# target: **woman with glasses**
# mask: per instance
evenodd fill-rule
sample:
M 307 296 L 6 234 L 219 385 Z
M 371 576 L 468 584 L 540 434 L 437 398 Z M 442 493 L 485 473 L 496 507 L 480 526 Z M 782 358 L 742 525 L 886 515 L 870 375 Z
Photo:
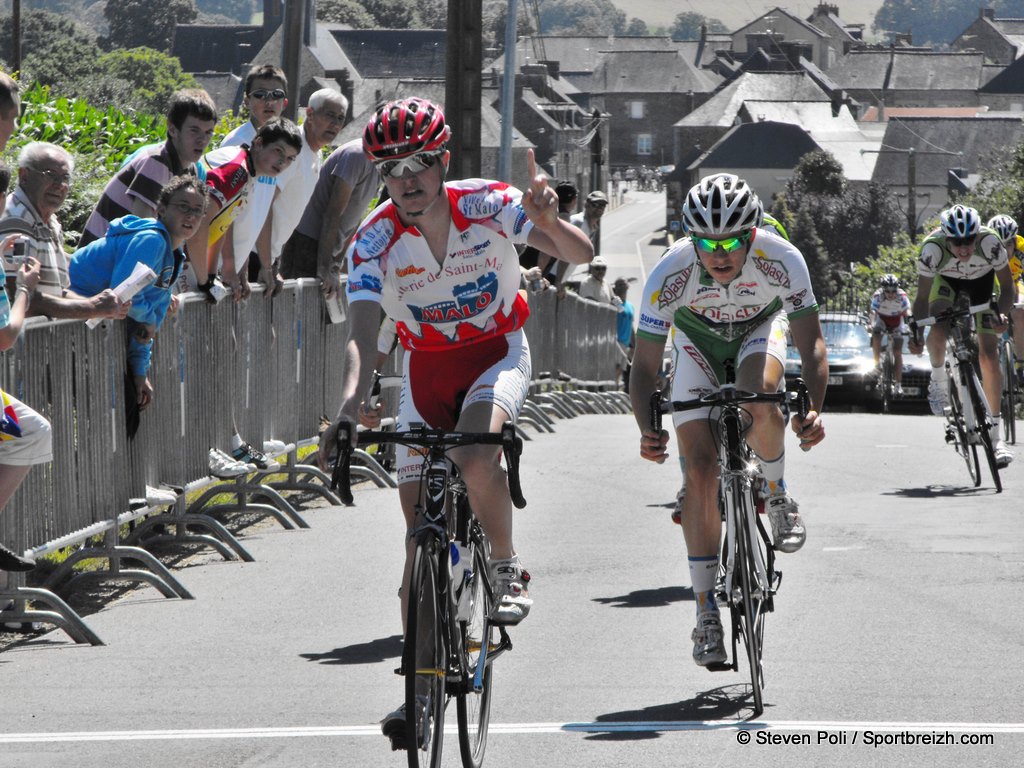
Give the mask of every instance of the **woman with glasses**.
M 374 161 L 390 196 L 364 220 L 348 253 L 349 336 L 346 345 L 341 407 L 337 418 L 320 440 L 320 462 L 326 468 L 341 420 L 352 423 L 366 414 L 363 401 L 372 379 L 381 310 L 396 321 L 397 334 L 405 350 L 397 429 L 406 429 L 413 423 L 468 432 L 499 432 L 504 421 L 515 420 L 525 400 L 531 377 L 529 349 L 522 329 L 530 310 L 519 291 L 521 276 L 516 244 L 527 244 L 575 265 L 591 261 L 593 248 L 581 231 L 558 217 L 558 198 L 528 152 L 529 188 L 524 192 L 502 182 L 480 179 L 447 181 L 449 129 L 440 106 L 422 98 L 410 98 L 385 104 L 372 116 L 363 133 L 364 152 Z M 466 483 L 470 501 L 490 541 L 490 565 L 495 586 L 493 623 L 516 625 L 530 612 L 529 578 L 513 545 L 511 497 L 497 446 L 476 445 L 458 449 L 453 456 Z M 414 529 L 422 457 L 400 450 L 396 468 L 401 503 L 408 530 Z M 382 720 L 382 729 L 394 742 L 403 743 L 405 709 L 398 709 Z M 408 581 L 414 542 L 406 536 L 402 596 Z
M 799 351 L 812 406 L 804 421 L 794 416 L 792 426 L 806 451 L 826 436 L 820 416 L 827 382 L 828 367 L 817 307 L 804 257 L 790 242 L 760 227 L 762 212 L 758 198 L 746 182 L 731 173 L 707 176 L 688 192 L 682 211 L 689 237 L 676 241 L 654 268 L 643 291 L 629 390 L 641 435 L 640 455 L 659 464 L 667 458 L 668 431 L 656 435 L 649 423 L 649 406 L 668 336 L 672 333 L 673 361 L 671 400 L 689 400 L 717 390 L 727 382 L 727 368 L 734 368 L 737 389 L 752 392 L 774 392 L 783 388 L 788 329 Z M 709 409 L 676 412 L 673 417 L 678 443 L 685 459 L 686 488 L 681 519 L 697 613 L 693 634 L 693 660 L 702 667 L 722 662 L 727 658 L 720 612 L 714 596 L 722 523 L 718 507 L 718 440 L 708 423 Z M 806 533 L 795 501 L 789 496 L 783 476 L 785 421 L 781 410 L 772 403 L 748 407 L 753 420 L 746 439 L 758 457 L 766 485 L 760 489 L 770 520 L 776 550 L 793 553 L 803 545 Z
M 885 274 L 880 281 L 880 286 L 873 294 L 870 301 L 870 321 L 872 329 L 872 346 L 875 367 L 879 368 L 881 355 L 881 342 L 883 333 L 889 334 L 889 343 L 893 345 L 895 393 L 898 398 L 901 394 L 903 336 L 907 334 L 906 322 L 910 313 L 910 300 L 908 294 L 900 287 L 898 278 L 892 274 Z
M 1001 285 L 1012 285 L 1007 253 L 996 231 L 982 225 L 977 209 L 958 204 L 940 213 L 940 226 L 929 234 L 922 243 L 918 260 L 918 283 L 912 314 L 917 318 L 932 316 L 952 306 L 958 294 L 967 293 L 971 306 L 991 301 L 996 278 Z M 1013 455 L 1001 438 L 1001 421 L 998 409 L 1002 392 L 1002 378 L 997 349 L 997 338 L 1008 328 L 1007 319 L 1014 299 L 1012 291 L 1002 291 L 997 302 L 997 311 L 982 312 L 976 319 L 982 386 L 993 413 L 992 441 L 998 466 L 1005 467 L 1013 460 Z M 932 368 L 928 392 L 931 411 L 940 416 L 949 404 L 948 379 L 945 363 L 948 323 L 936 323 L 929 332 L 926 343 L 912 336 L 908 347 L 913 354 L 921 354 L 926 345 Z

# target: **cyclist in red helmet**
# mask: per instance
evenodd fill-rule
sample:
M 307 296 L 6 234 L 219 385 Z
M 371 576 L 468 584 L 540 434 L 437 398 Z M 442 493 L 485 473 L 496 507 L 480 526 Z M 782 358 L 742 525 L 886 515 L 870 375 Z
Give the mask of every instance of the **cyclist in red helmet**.
M 572 264 L 588 263 L 593 257 L 592 244 L 581 231 L 558 217 L 558 197 L 544 175 L 538 173 L 532 151 L 528 153 L 529 188 L 523 192 L 503 182 L 480 179 L 445 181 L 450 156 L 445 145 L 451 135 L 440 106 L 425 99 L 411 98 L 388 103 L 375 113 L 363 133 L 364 151 L 377 165 L 390 197 L 364 220 L 349 251 L 348 295 L 350 332 L 346 345 L 341 405 L 338 416 L 320 442 L 321 463 L 325 467 L 341 421 L 375 423 L 374 415 L 366 413 L 363 400 L 371 381 L 381 309 L 396 322 L 398 336 L 405 349 L 398 429 L 419 421 L 435 428 L 499 432 L 503 422 L 516 419 L 532 378 L 529 350 L 522 328 L 530 310 L 519 292 L 520 270 L 515 244 L 527 244 Z M 462 447 L 452 454 L 468 486 L 470 502 L 488 536 L 496 594 L 492 622 L 515 625 L 529 612 L 528 579 L 513 545 L 511 500 L 497 445 Z M 420 458 L 400 451 L 397 466 L 400 498 L 408 529 L 412 530 L 417 502 Z M 405 708 L 387 715 L 381 727 L 394 743 L 404 743 Z M 403 596 L 409 575 L 412 542 L 407 538 Z

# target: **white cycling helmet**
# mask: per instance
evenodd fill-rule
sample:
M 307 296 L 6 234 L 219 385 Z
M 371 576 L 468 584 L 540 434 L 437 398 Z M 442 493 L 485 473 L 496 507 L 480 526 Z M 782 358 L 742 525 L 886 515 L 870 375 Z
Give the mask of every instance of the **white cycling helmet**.
M 1016 237 L 1018 233 L 1018 224 L 1013 218 L 1005 214 L 1000 214 L 993 217 L 988 221 L 986 226 L 996 231 L 1001 241 L 1005 243 Z
M 763 209 L 758 197 L 745 181 L 733 174 L 722 173 L 703 178 L 700 182 L 689 190 L 682 210 L 685 227 L 688 232 L 703 235 L 723 235 L 755 228 L 763 218 Z
M 980 217 L 976 209 L 958 203 L 940 214 L 941 230 L 949 238 L 968 238 L 976 236 L 980 230 Z

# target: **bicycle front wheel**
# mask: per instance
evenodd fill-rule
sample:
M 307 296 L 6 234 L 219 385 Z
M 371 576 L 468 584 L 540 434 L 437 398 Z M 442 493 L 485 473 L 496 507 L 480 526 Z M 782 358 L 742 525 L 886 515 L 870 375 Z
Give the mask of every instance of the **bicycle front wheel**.
M 751 679 L 754 717 L 763 713 L 763 691 L 764 681 L 762 661 L 764 632 L 764 613 L 767 585 L 760 582 L 757 543 L 751 536 L 752 515 L 756 514 L 749 491 L 742 491 L 733 495 L 736 505 L 735 567 L 739 576 L 740 597 L 735 622 L 742 638 L 747 657 Z
M 979 378 L 972 369 L 968 376 L 967 387 L 971 406 L 973 410 L 977 427 L 979 440 L 984 452 L 989 469 L 997 492 L 1001 492 L 1002 486 L 994 451 L 994 447 L 988 414 L 988 409 Z
M 949 384 L 950 407 L 949 424 L 948 428 L 953 430 L 954 447 L 958 454 L 964 459 L 974 487 L 980 486 L 981 476 L 976 444 L 969 441 L 967 428 L 965 423 L 963 405 L 960 398 L 959 386 L 951 380 Z
M 1016 432 L 1015 425 L 1018 396 L 1012 342 L 1008 340 L 1003 340 L 1002 359 L 1003 389 L 1001 404 L 1001 416 L 1003 428 L 1004 439 L 1007 443 L 1016 444 Z
M 465 659 L 464 672 L 468 679 L 463 681 L 456 698 L 461 756 L 464 768 L 478 768 L 482 765 L 487 741 L 490 712 L 492 683 L 492 666 L 488 653 L 498 648 L 497 630 L 488 620 L 493 604 L 493 593 L 489 580 L 485 538 L 473 536 L 473 576 L 464 588 L 469 591 L 469 612 L 466 620 L 460 622 Z
M 447 642 L 445 632 L 445 611 L 439 578 L 439 546 L 437 541 L 431 540 L 419 545 L 416 550 L 410 584 L 403 664 L 406 686 L 406 724 L 408 764 L 410 768 L 418 768 L 421 764 L 430 768 L 439 768 L 441 762 L 446 696 Z
M 881 380 L 881 386 L 882 410 L 883 414 L 888 414 L 891 412 L 892 402 L 895 392 L 895 373 L 893 353 L 891 347 L 892 342 L 890 338 L 889 345 L 886 350 L 883 360 Z

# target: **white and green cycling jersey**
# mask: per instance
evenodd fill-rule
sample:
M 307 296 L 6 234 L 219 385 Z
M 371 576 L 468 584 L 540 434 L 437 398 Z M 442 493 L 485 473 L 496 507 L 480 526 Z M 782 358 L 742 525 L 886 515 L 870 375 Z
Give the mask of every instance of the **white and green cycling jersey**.
M 756 228 L 748 247 L 747 258 L 739 274 L 727 285 L 718 284 L 702 266 L 697 251 L 689 238 L 676 242 L 663 256 L 647 280 L 641 302 L 638 336 L 656 341 L 665 339 L 674 326 L 695 343 L 710 350 L 745 337 L 773 314 L 783 309 L 791 319 L 818 310 L 805 260 L 797 248 L 777 235 Z
M 927 236 L 922 243 L 918 260 L 918 274 L 927 277 L 940 277 L 958 280 L 976 280 L 1000 269 L 1008 264 L 1008 256 L 996 232 L 988 227 L 982 226 L 976 239 L 973 253 L 967 261 L 960 261 L 949 249 L 946 237 L 940 229 L 936 229 Z

